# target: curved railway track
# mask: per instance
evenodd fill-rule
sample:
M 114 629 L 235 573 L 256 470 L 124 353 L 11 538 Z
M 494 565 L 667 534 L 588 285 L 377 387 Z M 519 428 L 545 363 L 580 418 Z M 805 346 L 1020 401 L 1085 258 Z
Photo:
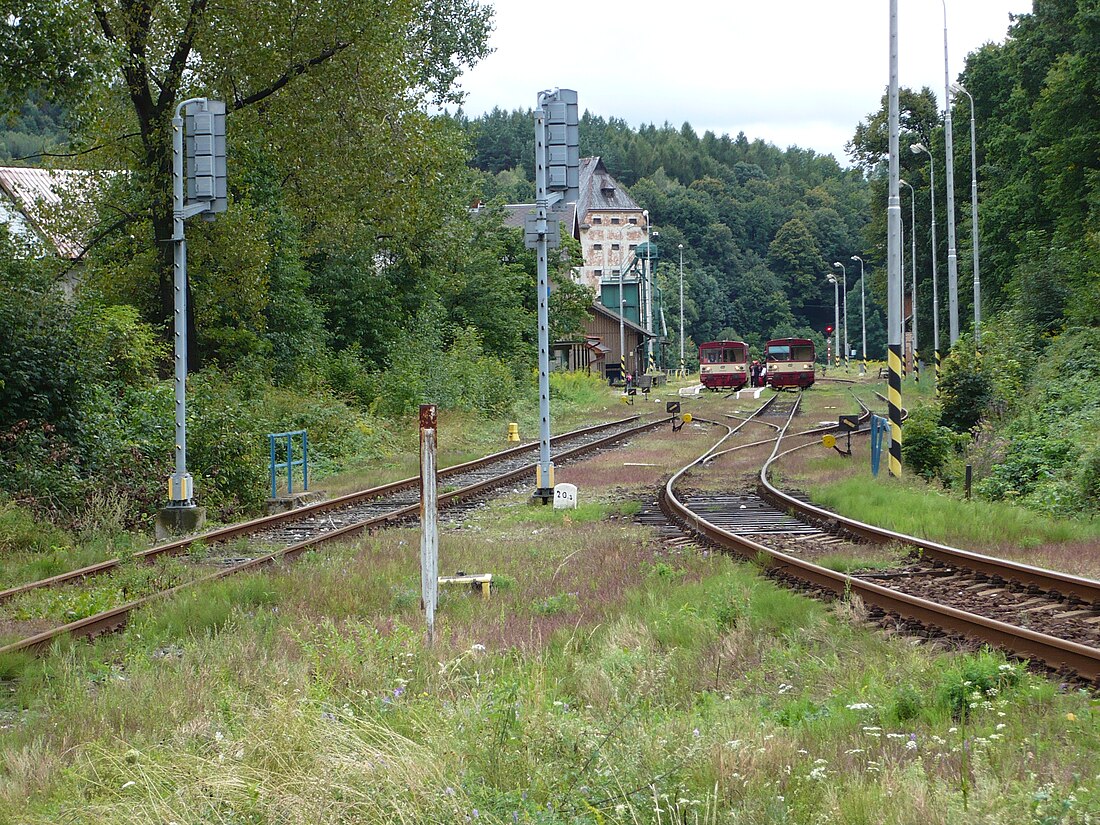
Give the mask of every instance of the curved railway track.
M 307 550 L 375 528 L 398 524 L 419 517 L 418 476 L 283 513 L 246 522 L 162 545 L 134 555 L 138 561 L 149 561 L 157 557 L 182 553 L 200 542 L 207 546 L 226 542 L 247 536 L 257 549 L 256 554 L 209 574 L 170 588 L 0 647 L 0 654 L 19 652 L 40 653 L 57 639 L 66 636 L 91 638 L 124 626 L 130 614 L 140 607 L 186 589 L 297 557 Z M 458 489 L 438 495 L 440 508 L 453 507 L 474 499 L 499 486 L 533 476 L 539 443 L 527 444 L 439 471 L 437 478 Z M 553 459 L 559 463 L 611 445 L 669 421 L 666 416 L 638 424 L 640 416 L 635 416 L 553 437 Z M 0 596 L 8 599 L 35 589 L 70 584 L 119 568 L 123 560 L 115 559 L 4 591 Z
M 857 594 L 873 615 L 936 634 L 953 634 L 990 644 L 1023 658 L 1040 661 L 1049 668 L 1100 684 L 1100 582 L 995 558 L 896 533 L 836 515 L 775 487 L 769 480 L 769 469 L 780 458 L 817 443 L 811 442 L 779 452 L 790 422 L 773 439 L 773 453 L 761 468 L 756 489 L 720 494 L 677 494 L 677 487 L 694 467 L 704 466 L 716 457 L 755 444 L 721 450 L 728 433 L 705 454 L 673 476 L 662 491 L 659 503 L 663 516 L 724 549 L 752 559 L 766 558 L 769 573 L 841 599 Z M 892 570 L 841 573 L 814 563 L 812 559 L 833 553 L 848 540 L 913 548 L 903 564 Z

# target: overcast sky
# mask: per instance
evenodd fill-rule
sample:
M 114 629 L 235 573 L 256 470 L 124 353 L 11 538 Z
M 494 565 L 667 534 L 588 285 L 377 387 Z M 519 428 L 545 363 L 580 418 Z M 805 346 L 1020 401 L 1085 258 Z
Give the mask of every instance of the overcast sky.
M 468 96 L 463 110 L 472 117 L 498 106 L 505 110 L 533 108 L 540 89 L 576 88 L 581 108 L 603 117 L 619 117 L 635 128 L 645 123 L 682 125 L 687 120 L 700 135 L 706 130 L 763 139 L 782 148 L 795 145 L 835 156 L 844 167 L 851 164 L 843 150 L 858 122 L 876 109 L 888 83 L 889 0 L 628 0 L 622 3 L 593 0 L 495 0 L 494 53 L 459 81 Z M 902 86 L 933 88 L 941 105 L 944 91 L 944 0 L 899 0 L 899 80 Z M 950 75 L 953 82 L 964 67 L 965 55 L 988 42 L 1003 42 L 1013 13 L 1031 12 L 1031 0 L 946 0 Z

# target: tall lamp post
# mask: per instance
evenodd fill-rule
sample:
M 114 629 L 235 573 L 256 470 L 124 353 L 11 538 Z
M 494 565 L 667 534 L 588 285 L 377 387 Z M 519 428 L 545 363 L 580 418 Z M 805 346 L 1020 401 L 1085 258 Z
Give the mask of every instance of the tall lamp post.
M 978 193 L 976 173 L 976 137 L 975 110 L 973 97 L 961 83 L 955 83 L 951 88 L 956 94 L 961 93 L 966 95 L 970 103 L 970 135 L 971 169 L 972 245 L 973 276 L 974 326 L 975 345 L 980 345 L 981 301 L 979 267 Z
M 840 351 L 840 324 L 839 315 L 840 311 L 839 292 L 839 285 L 838 281 L 832 273 L 827 275 L 827 280 L 834 285 L 834 334 L 835 338 L 834 361 L 834 366 L 839 369 Z
M 843 290 L 843 310 L 844 318 L 843 322 L 844 328 L 843 336 L 845 369 L 848 370 L 850 348 L 847 323 L 848 317 L 846 295 L 846 267 L 840 262 L 834 262 L 834 268 L 840 268 L 842 272 Z
M 866 362 L 867 358 L 866 347 L 865 290 L 864 275 L 864 260 L 859 256 L 853 255 L 850 260 L 859 260 L 861 267 L 861 321 L 862 343 L 862 359 L 861 372 L 866 373 Z
M 958 282 L 954 202 L 953 159 L 953 137 L 948 58 L 946 0 L 941 0 L 944 13 L 944 61 L 945 83 L 945 144 L 946 166 L 946 201 L 948 245 L 949 330 L 950 346 L 954 345 L 959 335 L 958 298 Z
M 933 338 L 935 379 L 938 393 L 938 388 L 940 365 L 938 288 L 936 257 L 936 230 L 934 195 L 934 160 L 929 150 L 922 143 L 913 143 L 910 148 L 914 154 L 924 153 L 928 155 L 930 160 L 930 188 L 931 222 L 932 273 L 933 283 Z
M 684 304 L 683 281 L 683 243 L 678 244 L 679 254 L 679 273 L 680 277 L 679 287 L 680 309 L 680 327 L 679 331 L 680 345 L 680 378 L 686 375 L 685 357 L 684 336 Z
M 920 375 L 920 368 L 917 321 L 918 317 L 917 310 L 917 280 L 916 257 L 915 208 L 915 189 L 903 179 L 899 179 L 899 184 L 908 187 L 911 193 L 911 252 L 912 288 L 911 292 L 912 314 L 913 346 L 913 358 L 914 380 L 919 383 Z

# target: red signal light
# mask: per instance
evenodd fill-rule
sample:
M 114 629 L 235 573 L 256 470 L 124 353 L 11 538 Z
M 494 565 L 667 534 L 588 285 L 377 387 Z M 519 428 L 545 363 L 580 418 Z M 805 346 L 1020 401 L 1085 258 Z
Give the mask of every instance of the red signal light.
M 827 325 L 825 329 L 826 334 L 830 334 L 833 332 L 834 328 L 832 325 Z

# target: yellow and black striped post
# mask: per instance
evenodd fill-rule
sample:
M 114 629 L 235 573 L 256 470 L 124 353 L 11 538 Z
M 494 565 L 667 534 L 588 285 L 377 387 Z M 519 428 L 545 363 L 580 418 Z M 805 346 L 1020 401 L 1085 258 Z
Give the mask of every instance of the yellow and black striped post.
M 650 351 L 648 359 L 648 367 L 647 372 L 651 373 L 655 371 L 655 364 L 654 355 L 652 351 Z
M 626 375 L 625 358 L 625 354 L 621 354 L 620 361 L 620 368 L 619 379 L 625 382 Z
M 920 371 L 919 352 L 915 348 L 913 351 L 913 370 L 915 383 L 919 383 L 920 379 Z
M 940 373 L 941 367 L 941 357 L 938 348 L 934 353 L 935 379 L 935 396 L 939 396 Z
M 901 375 L 902 361 L 900 344 L 890 344 L 888 351 L 889 370 L 888 389 L 888 400 L 891 435 L 889 458 L 889 472 L 892 477 L 901 477 L 902 419 L 901 388 Z

